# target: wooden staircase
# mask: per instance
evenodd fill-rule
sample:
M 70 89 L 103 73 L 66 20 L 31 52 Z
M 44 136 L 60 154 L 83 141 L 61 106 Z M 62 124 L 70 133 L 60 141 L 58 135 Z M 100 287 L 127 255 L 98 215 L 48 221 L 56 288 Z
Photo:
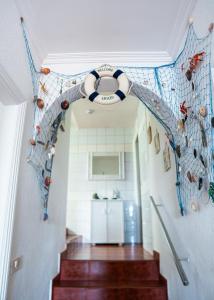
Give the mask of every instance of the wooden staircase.
M 140 246 L 126 246 L 122 247 L 112 246 L 96 246 L 84 245 L 80 243 L 80 237 L 77 240 L 70 243 L 67 250 L 61 256 L 61 266 L 60 273 L 53 281 L 52 296 L 52 300 L 142 300 L 167 300 L 167 281 L 160 275 L 159 268 L 159 255 L 155 251 L 153 257 Z

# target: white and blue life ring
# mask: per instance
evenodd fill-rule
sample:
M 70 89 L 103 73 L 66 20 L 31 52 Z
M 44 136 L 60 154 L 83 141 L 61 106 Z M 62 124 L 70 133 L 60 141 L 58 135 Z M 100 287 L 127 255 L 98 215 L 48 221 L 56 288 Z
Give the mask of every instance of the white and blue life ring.
M 88 74 L 85 80 L 84 87 L 85 92 L 90 101 L 101 104 L 113 104 L 118 102 L 124 100 L 129 92 L 130 88 L 130 84 L 128 79 L 124 72 L 111 66 L 107 65 L 104 65 L 98 68 L 99 69 L 94 70 Z M 95 88 L 96 81 L 103 77 L 110 77 L 115 78 L 118 82 L 118 89 L 115 93 L 108 95 L 103 95 L 98 93 Z

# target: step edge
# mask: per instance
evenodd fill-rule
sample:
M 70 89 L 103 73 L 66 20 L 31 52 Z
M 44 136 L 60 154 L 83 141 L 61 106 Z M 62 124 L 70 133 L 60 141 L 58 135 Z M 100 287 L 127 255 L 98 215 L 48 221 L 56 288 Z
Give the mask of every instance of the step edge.
M 96 261 L 101 262 L 107 262 L 124 263 L 131 263 L 135 262 L 142 263 L 152 262 L 156 263 L 157 261 L 153 259 L 137 260 L 126 260 L 120 259 L 122 260 L 111 259 L 107 260 L 106 258 L 105 260 L 103 259 L 73 259 L 65 258 L 61 258 L 61 261 L 78 262 L 89 262 L 93 261 L 92 262 Z

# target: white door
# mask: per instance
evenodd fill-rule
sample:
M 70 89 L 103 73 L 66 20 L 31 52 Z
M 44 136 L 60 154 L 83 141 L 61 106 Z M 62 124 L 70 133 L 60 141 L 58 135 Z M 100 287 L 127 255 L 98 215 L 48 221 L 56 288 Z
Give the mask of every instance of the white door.
M 91 239 L 92 243 L 107 243 L 107 205 L 105 200 L 91 200 L 92 204 L 91 223 Z
M 123 202 L 119 200 L 109 200 L 107 204 L 107 208 L 108 218 L 107 224 L 108 230 L 107 228 L 108 239 L 108 243 L 124 243 L 124 225 L 123 206 Z

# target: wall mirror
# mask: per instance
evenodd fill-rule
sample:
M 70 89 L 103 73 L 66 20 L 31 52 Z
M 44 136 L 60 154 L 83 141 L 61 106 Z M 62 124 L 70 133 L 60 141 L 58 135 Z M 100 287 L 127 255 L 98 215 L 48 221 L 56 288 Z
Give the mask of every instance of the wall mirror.
M 124 153 L 122 152 L 92 152 L 90 153 L 89 154 L 89 180 L 123 180 L 124 178 Z

